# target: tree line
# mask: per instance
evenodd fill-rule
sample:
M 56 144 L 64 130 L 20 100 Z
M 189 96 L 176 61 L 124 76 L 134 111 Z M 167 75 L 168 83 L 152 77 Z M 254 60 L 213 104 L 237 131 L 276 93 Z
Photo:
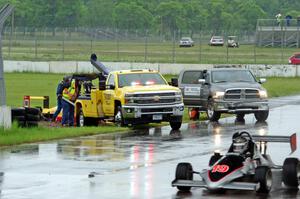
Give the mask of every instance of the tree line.
M 290 15 L 294 18 L 300 16 L 299 8 L 300 4 L 300 0 L 198 0 L 0 0 L 0 5 L 5 5 L 5 3 L 10 3 L 15 7 L 14 18 L 14 26 L 39 27 L 95 27 L 134 30 L 149 30 L 157 33 L 172 34 L 173 31 L 187 31 L 196 32 L 200 30 L 210 30 L 216 32 L 224 31 L 247 30 L 254 30 L 258 19 L 262 18 L 275 19 L 276 14 L 281 13 L 283 16 Z

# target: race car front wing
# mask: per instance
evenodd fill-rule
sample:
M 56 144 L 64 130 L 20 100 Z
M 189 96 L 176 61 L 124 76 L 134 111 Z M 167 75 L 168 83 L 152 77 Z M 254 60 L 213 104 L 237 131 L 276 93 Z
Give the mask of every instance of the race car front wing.
M 258 183 L 244 182 L 232 182 L 217 186 L 219 187 L 214 187 L 214 189 L 226 189 L 243 190 L 256 190 L 258 185 Z M 209 188 L 205 182 L 200 180 L 179 180 L 175 179 L 172 183 L 173 188 L 174 187 L 176 186 L 189 187 L 200 187 L 209 189 Z

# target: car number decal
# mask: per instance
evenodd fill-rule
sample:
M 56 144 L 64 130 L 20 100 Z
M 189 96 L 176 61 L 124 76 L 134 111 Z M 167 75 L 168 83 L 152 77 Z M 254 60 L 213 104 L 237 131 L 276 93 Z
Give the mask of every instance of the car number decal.
M 229 170 L 229 166 L 227 165 L 215 165 L 212 170 L 212 173 L 218 172 L 221 173 L 225 173 Z

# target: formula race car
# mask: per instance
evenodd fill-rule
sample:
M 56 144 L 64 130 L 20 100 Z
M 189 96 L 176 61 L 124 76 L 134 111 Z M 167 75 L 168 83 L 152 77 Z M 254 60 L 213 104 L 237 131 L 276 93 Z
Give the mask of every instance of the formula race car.
M 192 165 L 189 163 L 179 163 L 176 168 L 175 179 L 172 183 L 173 188 L 175 185 L 181 191 L 190 191 L 191 187 L 203 187 L 212 191 L 216 191 L 229 189 L 244 190 L 254 190 L 260 193 L 267 193 L 271 190 L 272 184 L 272 170 L 279 170 L 282 174 L 282 180 L 285 186 L 288 188 L 298 189 L 300 172 L 300 161 L 296 158 L 286 158 L 282 166 L 276 165 L 272 162 L 270 156 L 266 154 L 266 146 L 267 142 L 288 142 L 290 143 L 292 154 L 296 149 L 296 134 L 289 136 L 263 136 L 255 135 L 251 136 L 248 132 L 242 131 L 234 134 L 232 138 L 232 143 L 228 151 L 224 156 L 216 152 L 211 158 L 209 162 L 209 168 L 199 172 L 194 171 Z M 193 174 L 199 174 L 202 178 L 202 180 L 193 180 Z

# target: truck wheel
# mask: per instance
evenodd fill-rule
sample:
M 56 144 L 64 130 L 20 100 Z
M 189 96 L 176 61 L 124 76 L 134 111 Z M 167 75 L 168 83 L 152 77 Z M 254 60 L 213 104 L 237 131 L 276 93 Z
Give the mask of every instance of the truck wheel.
M 118 105 L 117 109 L 114 119 L 116 125 L 122 127 L 120 126 L 125 126 L 124 121 L 124 119 L 122 113 L 120 105 L 119 107 Z
M 189 108 L 188 111 L 190 121 L 191 120 L 195 120 L 193 121 L 198 120 L 199 120 L 200 114 L 199 108 Z
M 269 110 L 265 111 L 261 111 L 257 112 L 254 113 L 256 120 L 260 122 L 264 122 L 268 117 L 269 113 Z
M 287 186 L 291 188 L 295 188 L 297 189 L 299 185 L 300 169 L 300 164 L 298 159 L 296 158 L 286 158 L 283 165 L 282 177 L 283 183 Z
M 78 127 L 83 127 L 85 125 L 86 121 L 85 122 L 86 119 L 83 114 L 82 108 L 80 108 L 78 115 L 75 117 L 77 118 L 76 125 Z
M 255 182 L 259 183 L 258 190 L 257 188 L 256 192 L 261 193 L 269 193 L 272 187 L 272 173 L 270 168 L 266 166 L 260 166 L 255 169 L 255 178 L 254 176 Z
M 207 105 L 207 116 L 210 121 L 218 121 L 220 119 L 221 113 L 214 110 L 213 102 L 210 98 Z
M 193 169 L 191 164 L 189 163 L 184 163 L 186 162 L 177 164 L 175 176 L 176 181 L 177 180 L 193 180 Z M 189 186 L 177 186 L 177 188 L 181 191 L 190 191 L 191 187 Z
M 179 130 L 181 126 L 182 122 L 169 122 L 172 129 L 173 130 Z

